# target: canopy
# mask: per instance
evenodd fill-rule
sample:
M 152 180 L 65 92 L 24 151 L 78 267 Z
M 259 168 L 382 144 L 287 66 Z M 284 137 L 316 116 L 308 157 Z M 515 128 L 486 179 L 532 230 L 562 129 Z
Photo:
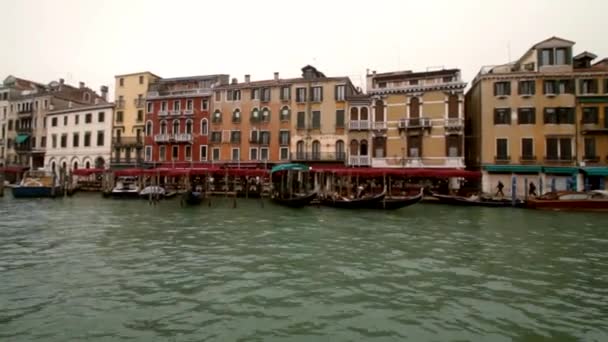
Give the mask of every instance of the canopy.
M 545 173 L 550 174 L 566 174 L 570 175 L 573 174 L 578 173 L 578 168 L 576 167 L 544 167 L 543 169 Z
M 27 134 L 18 134 L 15 139 L 15 143 L 20 144 L 26 141 L 29 137 L 29 135 Z
M 20 173 L 25 171 L 29 169 L 29 167 L 21 166 L 7 166 L 5 167 L 0 167 L 0 172 L 9 173 Z
M 308 171 L 310 169 L 307 165 L 295 163 L 288 163 L 286 164 L 282 164 L 274 166 L 271 170 L 271 173 L 288 170 L 304 171 Z
M 113 173 L 115 173 L 115 176 L 138 176 L 142 174 L 143 172 L 143 170 L 138 168 L 131 168 L 127 169 L 117 170 Z
M 78 176 L 88 176 L 94 174 L 99 174 L 104 172 L 106 170 L 102 168 L 82 168 L 80 169 L 76 169 L 72 171 L 72 174 Z
M 434 178 L 449 178 L 453 177 L 462 178 L 481 178 L 481 173 L 476 171 L 470 171 L 459 169 L 420 168 L 315 168 L 312 172 L 323 173 L 330 173 L 340 175 L 363 176 L 377 177 L 386 175 L 389 176 L 415 177 Z
M 585 172 L 588 176 L 601 176 L 608 177 L 608 167 L 586 167 L 581 169 Z
M 543 170 L 541 166 L 531 165 L 487 165 L 483 167 L 487 172 L 492 173 L 539 173 Z

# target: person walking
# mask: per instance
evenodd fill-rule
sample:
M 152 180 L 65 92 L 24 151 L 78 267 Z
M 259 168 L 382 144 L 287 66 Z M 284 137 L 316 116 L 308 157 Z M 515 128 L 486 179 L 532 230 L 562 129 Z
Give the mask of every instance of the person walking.
M 529 184 L 529 190 L 528 192 L 529 196 L 537 197 L 536 186 L 534 183 L 534 182 L 531 181 Z
M 503 188 L 504 188 L 504 184 L 499 180 L 497 186 L 497 191 L 496 196 L 504 197 Z

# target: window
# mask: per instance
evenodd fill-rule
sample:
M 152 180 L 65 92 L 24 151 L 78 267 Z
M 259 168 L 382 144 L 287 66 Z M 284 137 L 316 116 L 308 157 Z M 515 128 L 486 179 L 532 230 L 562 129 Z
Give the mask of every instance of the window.
M 161 111 L 167 111 L 168 109 L 168 102 L 166 101 L 162 101 L 161 104 Z
M 84 135 L 84 147 L 90 147 L 91 145 L 91 133 L 89 132 L 85 132 Z
M 257 130 L 251 130 L 250 133 L 250 142 L 255 144 L 259 143 L 259 131 Z
M 312 128 L 315 129 L 320 129 L 321 127 L 321 112 L 319 111 L 313 111 L 312 114 Z
M 146 112 L 148 113 L 152 113 L 153 111 L 153 103 L 151 102 L 147 102 L 146 105 Z
M 407 138 L 407 143 L 408 149 L 407 153 L 408 157 L 417 158 L 421 157 L 421 150 L 422 146 L 421 137 L 417 135 L 408 135 Z
M 555 64 L 558 65 L 563 65 L 567 64 L 567 49 L 565 48 L 557 48 L 555 51 Z
M 191 161 L 192 159 L 192 150 L 191 152 L 192 146 L 190 145 L 186 145 L 184 149 L 185 153 L 185 160 L 187 161 Z
M 503 138 L 499 138 L 497 139 L 496 140 L 496 159 L 499 160 L 507 160 L 509 159 L 508 152 L 508 139 Z
M 338 140 L 335 145 L 336 159 L 337 160 L 344 160 L 345 156 L 345 144 L 343 140 Z
M 181 107 L 181 102 L 180 100 L 177 100 L 173 101 L 173 110 L 176 111 L 180 111 Z
M 236 144 L 240 143 L 241 139 L 241 132 L 239 131 L 231 131 L 230 140 L 231 143 Z
M 289 108 L 285 106 L 285 107 L 282 108 L 280 114 L 280 120 L 283 121 L 289 121 L 290 119 L 290 112 Z
M 53 117 L 51 120 L 51 125 L 52 127 L 56 127 L 57 125 L 57 117 Z M 12 121 L 9 120 L 9 127 L 8 129 L 9 131 L 12 130 Z
M 214 143 L 220 143 L 221 141 L 222 136 L 222 132 L 220 131 L 212 131 L 211 134 L 211 142 Z
M 584 141 L 584 154 L 583 159 L 590 160 L 596 159 L 597 158 L 596 149 L 595 138 L 591 137 L 589 138 L 585 138 Z
M 160 122 L 160 134 L 167 134 L 167 122 L 163 120 L 163 121 Z
M 104 131 L 98 131 L 97 134 L 97 146 L 104 146 Z
M 240 90 L 227 90 L 227 101 L 240 101 L 241 99 L 241 94 Z
M 297 129 L 305 129 L 305 112 L 298 112 L 297 115 Z
M 74 124 L 77 125 L 79 124 L 79 115 L 75 115 L 74 120 Z
M 321 156 L 321 146 L 319 141 L 318 140 L 314 140 L 312 143 L 312 159 L 318 160 Z
M 222 120 L 221 113 L 219 110 L 217 110 L 213 113 L 212 122 L 215 123 L 221 123 Z
M 34 136 L 35 137 L 31 137 L 31 146 L 32 148 L 36 148 L 36 137 Z
M 322 102 L 323 100 L 323 88 L 321 87 L 312 87 L 311 90 L 311 101 L 316 102 Z
M 172 155 L 171 153 L 172 160 L 176 161 L 179 160 L 179 146 L 175 145 L 173 146 L 172 147 Z
M 262 122 L 269 122 L 271 117 L 270 110 L 267 108 L 263 108 L 262 113 Z
M 232 115 L 232 122 L 235 123 L 240 123 L 241 121 L 241 114 L 239 109 L 235 109 Z
M 568 161 L 572 160 L 572 151 L 571 144 L 572 140 L 569 138 L 562 138 L 559 140 L 560 144 L 560 152 L 559 150 L 560 156 L 560 160 L 563 160 Z
M 73 147 L 75 148 L 79 147 L 79 133 L 73 133 Z
M 387 82 L 378 82 L 378 88 L 386 88 L 387 84 Z
M 279 141 L 280 145 L 289 145 L 290 141 L 290 131 L 286 130 L 281 130 L 279 134 Z
M 459 99 L 458 95 L 453 95 L 448 96 L 448 117 L 451 118 L 458 118 L 459 116 Z
M 560 94 L 574 94 L 574 84 L 573 80 L 558 80 L 557 83 L 557 93 Z
M 518 94 L 521 95 L 534 95 L 535 93 L 535 81 L 531 80 L 527 80 L 525 81 L 520 81 L 518 87 Z
M 207 99 L 203 99 L 201 103 L 202 110 L 208 110 L 208 101 Z
M 560 160 L 567 161 L 572 160 L 571 138 L 546 138 L 546 144 L 547 160 L 554 161 Z
M 105 117 L 105 112 L 98 112 L 98 122 L 102 123 L 103 121 L 104 123 Z M 138 114 L 138 119 L 139 117 L 139 113 Z M 140 112 L 142 111 L 138 111 Z
M 540 60 L 539 62 L 540 66 L 549 65 L 553 65 L 553 50 L 551 49 L 542 49 L 541 51 Z
M 495 82 L 494 85 L 494 95 L 497 96 L 506 96 L 511 94 L 510 83 L 511 82 L 505 81 L 501 82 Z
M 269 149 L 267 147 L 263 147 L 261 148 L 260 149 L 260 160 L 264 161 L 269 160 Z
M 281 87 L 280 94 L 280 100 L 283 101 L 289 101 L 291 97 L 291 88 L 288 86 L 283 86 L 285 87 Z
M 296 88 L 296 102 L 301 103 L 305 102 L 306 100 L 306 88 Z
M 599 122 L 598 107 L 585 107 L 581 110 L 583 111 L 582 123 L 585 124 L 598 124 Z
M 119 78 L 119 86 L 122 87 L 124 86 L 124 78 Z
M 166 160 L 166 146 L 162 145 L 160 146 L 159 147 L 159 161 L 161 161 L 161 162 Z
M 552 108 L 546 107 L 548 108 L 544 108 L 544 124 L 574 124 L 574 108 L 558 107 L 560 108 Z
M 144 77 L 143 76 L 139 76 L 139 84 L 144 84 Z
M 56 134 L 52 134 L 51 138 L 52 142 L 52 147 L 53 149 L 57 148 L 57 136 Z
M 461 139 L 459 135 L 448 135 L 446 138 L 446 144 L 447 156 L 450 157 L 459 157 L 462 155 L 461 152 Z
M 192 99 L 188 99 L 186 102 L 186 110 L 193 110 L 193 101 Z
M 201 127 L 200 134 L 203 135 L 208 135 L 208 123 L 207 119 L 203 118 L 201 121 Z
M 46 148 L 47 137 L 46 136 L 42 136 L 41 139 L 41 143 L 40 147 L 42 148 Z
M 212 151 L 212 160 L 215 161 L 219 161 L 220 159 L 220 148 L 213 148 Z
M 67 148 L 67 142 L 68 138 L 67 134 L 62 134 L 61 137 L 60 144 L 61 148 Z
M 89 124 L 92 123 L 92 113 L 87 113 L 85 116 L 85 124 Z
M 172 134 L 179 134 L 180 127 L 180 123 L 179 120 L 174 120 L 172 126 Z
M 345 85 L 336 85 L 335 88 L 335 100 L 338 101 L 344 101 L 345 99 Z
M 289 148 L 287 147 L 281 147 L 280 150 L 280 160 L 288 160 L 289 158 Z
M 254 147 L 255 148 L 250 148 L 250 151 L 249 160 L 256 161 L 254 160 L 258 160 L 258 149 Z
M 137 113 L 136 121 L 139 122 L 143 122 L 144 118 L 144 115 L 143 110 L 138 110 Z
M 535 108 L 519 108 L 518 111 L 518 124 L 535 124 Z
M 343 110 L 337 110 L 336 113 L 336 128 L 344 128 L 345 124 L 345 111 Z
M 221 100 L 221 91 L 216 91 L 215 94 L 215 100 L 216 102 L 220 102 Z
M 256 88 L 252 88 L 254 89 L 251 89 L 251 99 L 254 100 L 259 100 L 260 98 L 260 89 Z
M 494 111 L 494 124 L 497 125 L 501 124 L 505 124 L 509 125 L 511 122 L 511 115 L 510 108 L 495 108 Z
M 201 145 L 200 148 L 200 161 L 207 161 L 207 145 Z
M 192 134 L 193 132 L 193 125 L 192 120 L 187 120 L 186 122 L 185 133 L 188 134 Z
M 533 149 L 533 139 L 531 138 L 522 138 L 521 143 L 521 159 L 524 160 L 531 160 L 535 159 Z
M 580 80 L 580 93 L 583 94 L 594 94 L 598 93 L 598 84 L 597 79 L 582 79 L 584 80 Z
M 122 123 L 123 121 L 123 112 L 121 111 L 117 111 L 116 114 L 116 122 L 118 123 Z
M 269 102 L 271 99 L 271 89 L 269 88 L 262 88 L 261 91 L 261 101 L 265 102 Z
M 240 148 L 232 148 L 231 151 L 231 158 L 233 161 L 237 161 L 240 160 Z
M 145 149 L 145 161 L 149 162 L 152 161 L 152 146 L 146 146 Z
M 64 116 L 63 117 L 63 125 L 66 126 L 68 125 L 68 116 L 66 115 Z
M 260 131 L 259 134 L 259 143 L 263 145 L 269 145 L 270 143 L 270 132 L 268 131 Z

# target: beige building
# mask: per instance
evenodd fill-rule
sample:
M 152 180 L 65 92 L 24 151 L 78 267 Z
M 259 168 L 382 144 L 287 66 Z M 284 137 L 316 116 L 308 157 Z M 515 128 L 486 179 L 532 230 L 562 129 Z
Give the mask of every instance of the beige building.
M 115 111 L 112 144 L 113 149 L 111 162 L 113 166 L 124 166 L 140 164 L 143 160 L 144 135 L 146 102 L 146 95 L 148 91 L 149 84 L 161 78 L 150 72 L 145 72 L 117 75 L 115 77 L 115 103 L 116 107 Z
M 525 196 L 527 186 L 532 182 L 541 191 L 573 189 L 583 189 L 586 162 L 584 152 L 585 141 L 581 136 L 581 125 L 584 107 L 594 107 L 588 118 L 589 125 L 600 125 L 600 111 L 605 107 L 605 96 L 599 96 L 603 90 L 600 86 L 608 74 L 605 69 L 590 66 L 589 55 L 584 53 L 572 58 L 574 42 L 556 37 L 552 37 L 534 45 L 514 62 L 503 65 L 484 67 L 475 78 L 466 96 L 466 118 L 467 122 L 466 141 L 466 166 L 483 171 L 482 188 L 483 192 L 495 192 L 499 181 L 505 185 L 505 194 L 510 194 L 513 182 L 518 196 Z M 601 131 L 594 130 L 587 140 L 588 145 L 597 141 L 597 145 L 587 147 L 589 152 L 593 151 L 593 162 L 597 165 L 596 147 L 604 146 L 600 139 Z
M 462 81 L 459 69 L 445 69 L 423 72 L 404 71 L 383 73 L 373 72 L 367 75 L 367 92 L 370 97 L 368 107 L 357 101 L 353 101 L 350 110 L 351 154 L 352 165 L 365 165 L 370 163 L 374 167 L 448 168 L 464 168 L 463 152 L 464 102 L 464 90 L 466 83 Z M 360 157 L 368 149 L 372 160 Z M 372 143 L 362 150 L 360 145 Z M 361 136 L 361 132 L 367 132 L 367 136 Z M 353 153 L 358 145 L 359 153 Z M 356 137 L 353 132 L 359 132 Z

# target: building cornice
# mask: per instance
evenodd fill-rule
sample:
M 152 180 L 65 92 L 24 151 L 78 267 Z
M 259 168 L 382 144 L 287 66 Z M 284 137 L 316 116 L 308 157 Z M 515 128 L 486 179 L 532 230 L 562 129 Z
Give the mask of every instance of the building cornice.
M 432 91 L 447 91 L 462 90 L 466 88 L 467 82 L 452 82 L 450 83 L 445 83 L 434 85 L 420 85 L 403 87 L 393 88 L 375 89 L 367 91 L 369 95 L 376 95 L 399 94 L 420 93 Z

